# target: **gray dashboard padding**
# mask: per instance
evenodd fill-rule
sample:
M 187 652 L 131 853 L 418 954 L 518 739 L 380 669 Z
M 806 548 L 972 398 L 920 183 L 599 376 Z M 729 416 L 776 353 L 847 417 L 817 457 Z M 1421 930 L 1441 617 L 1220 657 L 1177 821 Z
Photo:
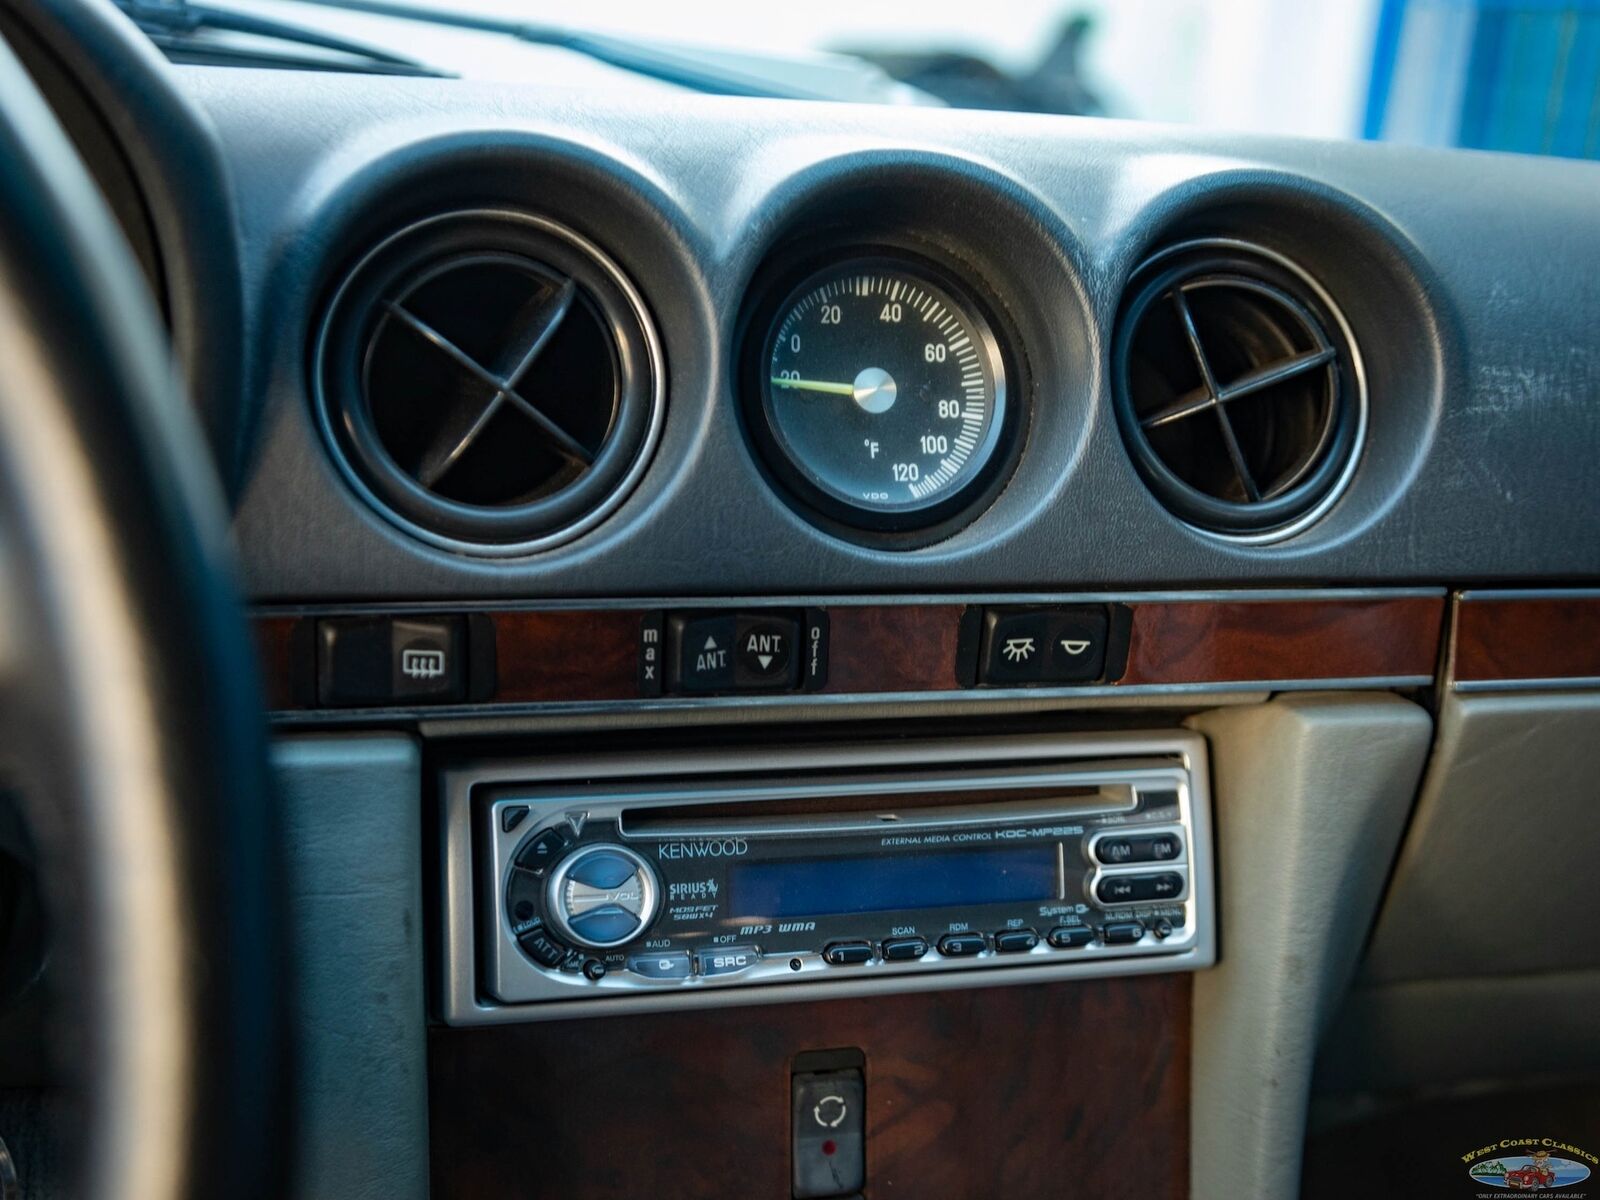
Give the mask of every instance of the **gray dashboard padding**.
M 1428 752 L 1432 721 L 1423 709 L 1392 695 L 1365 697 L 1305 694 L 1260 705 L 1206 713 L 1189 722 L 1211 742 L 1220 933 L 1219 966 L 1195 976 L 1191 1188 L 1196 1200 L 1293 1197 L 1297 1192 L 1315 1045 L 1349 981 L 1401 836 Z
M 299 1082 L 295 1200 L 426 1200 L 428 1189 L 425 1010 L 423 946 L 420 748 L 412 737 L 387 735 L 282 738 L 272 752 L 283 807 L 297 988 L 296 1023 Z
M 1600 857 L 1594 748 L 1600 741 L 1600 693 L 1452 695 L 1441 709 L 1437 748 L 1363 968 L 1363 982 L 1472 977 L 1600 968 L 1600 924 L 1589 918 L 1600 896 L 1595 866 Z
M 1513 976 L 1409 981 L 1372 986 L 1357 986 L 1341 1009 L 1322 1046 L 1317 1065 L 1317 1093 L 1378 1093 L 1557 1077 L 1591 1077 L 1600 1071 L 1600 969 Z

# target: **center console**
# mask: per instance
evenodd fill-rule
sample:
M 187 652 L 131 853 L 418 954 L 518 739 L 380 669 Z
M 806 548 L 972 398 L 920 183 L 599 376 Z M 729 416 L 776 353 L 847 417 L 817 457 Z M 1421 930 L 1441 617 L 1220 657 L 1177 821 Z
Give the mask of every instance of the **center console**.
M 677 753 L 464 764 L 444 775 L 444 1019 L 458 1025 L 838 996 L 1198 969 L 1215 961 L 1207 767 L 1201 738 L 1174 733 L 1040 736 Z

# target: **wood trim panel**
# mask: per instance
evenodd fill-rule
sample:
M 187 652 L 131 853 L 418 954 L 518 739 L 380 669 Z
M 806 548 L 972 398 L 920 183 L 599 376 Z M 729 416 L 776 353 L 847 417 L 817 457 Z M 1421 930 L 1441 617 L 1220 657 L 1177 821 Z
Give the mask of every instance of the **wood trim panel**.
M 1460 597 L 1456 611 L 1453 679 L 1458 682 L 1503 682 L 1600 678 L 1600 596 L 1589 594 L 1579 596 L 1499 597 L 1489 594 L 1471 594 Z
M 955 690 L 960 686 L 957 677 L 957 643 L 963 605 L 902 605 L 892 606 L 833 607 L 829 609 L 830 645 L 826 693 L 915 692 Z
M 588 610 L 504 612 L 493 614 L 497 662 L 497 686 L 493 701 L 500 703 L 619 700 L 639 697 L 637 658 L 643 611 Z
M 1126 671 L 1112 686 L 1151 686 L 1432 677 L 1435 672 L 1446 604 L 1444 596 L 1410 596 L 1266 600 L 1142 600 L 1129 603 L 1131 622 Z M 502 610 L 483 614 L 495 631 L 497 685 L 488 703 L 505 704 L 618 701 L 640 699 L 637 658 L 643 609 Z M 829 605 L 830 647 L 825 695 L 959 692 L 958 647 L 963 604 Z M 263 614 L 254 622 L 271 708 L 282 711 L 304 706 L 313 663 L 297 660 L 313 653 L 304 618 Z M 1572 615 L 1563 629 L 1582 622 Z
M 1152 602 L 1135 605 L 1127 668 L 1121 684 L 1174 684 L 1434 676 L 1446 607 L 1443 596 L 1276 602 Z
M 865 1055 L 867 1197 L 1006 1197 L 1010 1200 L 1052 1200 L 1063 1195 L 1176 1196 L 1187 1194 L 1189 1145 L 1190 976 L 1172 974 L 706 1011 L 430 1031 L 430 1144 L 434 1200 L 498 1200 L 507 1196 L 594 1200 L 742 1200 L 790 1195 L 789 1067 L 797 1052 L 858 1047 Z

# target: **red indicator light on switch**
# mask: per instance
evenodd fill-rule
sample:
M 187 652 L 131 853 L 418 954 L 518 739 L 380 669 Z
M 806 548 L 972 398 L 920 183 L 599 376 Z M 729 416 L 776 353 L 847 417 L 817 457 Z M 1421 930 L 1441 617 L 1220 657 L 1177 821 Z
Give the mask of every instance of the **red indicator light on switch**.
M 829 1156 L 833 1155 L 837 1149 L 837 1145 L 833 1140 L 829 1139 L 824 1141 L 820 1147 L 824 1155 Z

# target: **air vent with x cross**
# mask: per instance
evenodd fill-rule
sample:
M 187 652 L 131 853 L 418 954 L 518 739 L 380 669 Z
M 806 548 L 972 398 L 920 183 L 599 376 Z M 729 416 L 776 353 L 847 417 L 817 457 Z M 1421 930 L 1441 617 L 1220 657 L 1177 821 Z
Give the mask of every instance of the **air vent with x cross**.
M 1135 465 L 1155 495 L 1180 519 L 1211 532 L 1256 540 L 1287 535 L 1304 527 L 1333 503 L 1353 472 L 1364 429 L 1365 402 L 1359 358 L 1337 311 L 1315 283 L 1287 260 L 1257 248 L 1230 242 L 1196 242 L 1160 254 L 1137 272 L 1120 315 L 1114 357 L 1114 394 L 1119 423 Z
M 538 218 L 506 212 L 467 212 L 425 221 L 389 238 L 358 263 L 334 297 L 319 341 L 317 374 L 324 428 L 352 484 L 393 521 L 434 544 L 480 553 L 522 553 L 553 544 L 588 529 L 621 502 L 648 458 L 662 415 L 660 350 L 641 300 L 624 276 L 599 250 L 570 230 Z

